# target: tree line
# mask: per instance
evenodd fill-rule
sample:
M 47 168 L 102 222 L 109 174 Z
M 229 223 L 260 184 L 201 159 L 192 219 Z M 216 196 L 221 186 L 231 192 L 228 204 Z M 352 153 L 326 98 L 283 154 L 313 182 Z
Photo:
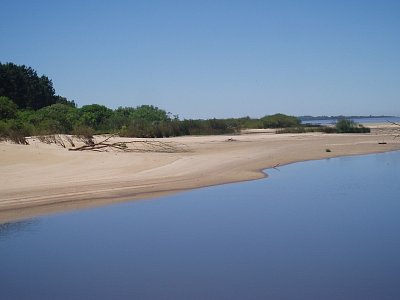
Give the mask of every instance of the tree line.
M 302 127 L 300 119 L 296 117 L 282 114 L 269 115 L 259 119 L 250 117 L 222 119 L 188 119 L 180 120 L 178 116 L 173 116 L 164 110 L 152 105 L 141 105 L 134 107 L 120 107 L 116 109 L 111 109 L 103 105 L 96 104 L 86 105 L 78 108 L 75 102 L 56 94 L 52 81 L 45 75 L 39 76 L 35 70 L 24 65 L 16 65 L 12 63 L 0 64 L 0 138 L 18 141 L 26 136 L 57 134 L 70 134 L 88 136 L 95 134 L 111 133 L 129 137 L 144 137 L 148 138 L 190 135 L 232 134 L 244 128 L 298 128 Z

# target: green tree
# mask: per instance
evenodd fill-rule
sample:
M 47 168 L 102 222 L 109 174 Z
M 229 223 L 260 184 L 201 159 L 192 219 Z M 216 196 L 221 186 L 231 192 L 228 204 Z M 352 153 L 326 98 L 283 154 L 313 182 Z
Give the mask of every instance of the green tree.
M 52 82 L 48 77 L 44 76 L 39 77 L 34 69 L 24 66 L 26 65 L 19 66 L 12 63 L 6 63 L 4 64 L 0 63 L 0 96 L 5 96 L 13 100 L 17 104 L 19 108 L 24 109 L 24 108 L 37 109 L 56 103 L 57 98 L 56 97 Z
M 165 110 L 160 109 L 157 107 L 150 105 L 141 105 L 143 106 L 139 106 L 132 112 L 131 116 L 135 119 L 140 119 L 152 122 L 157 121 L 168 121 L 171 119 L 170 118 Z
M 301 122 L 299 118 L 293 116 L 289 116 L 284 114 L 279 113 L 277 114 L 271 115 L 263 117 L 261 120 L 263 123 L 263 127 L 266 128 L 277 128 L 294 127 L 298 126 L 302 123 Z
M 38 129 L 41 133 L 49 134 L 54 133 L 71 133 L 73 129 L 74 124 L 78 122 L 79 117 L 78 110 L 66 104 L 57 103 L 50 106 L 45 107 L 35 112 L 35 122 Z
M 117 132 L 121 130 L 123 126 L 124 128 L 128 127 L 131 122 L 134 118 L 133 117 L 133 113 L 135 112 L 135 108 L 131 107 L 120 107 L 113 111 L 112 115 L 108 118 L 108 125 L 110 129 Z
M 18 109 L 18 106 L 12 101 L 7 97 L 3 96 L 0 96 L 0 119 L 11 119 L 16 117 Z
M 86 105 L 79 109 L 80 115 L 80 121 L 81 121 L 83 125 L 90 127 L 96 130 L 105 129 L 106 129 L 105 126 L 108 120 L 112 115 L 113 111 L 105 106 L 97 104 L 93 104 L 91 105 Z
M 67 98 L 57 95 L 56 97 L 55 95 L 56 103 L 59 103 L 67 105 L 72 107 L 75 108 L 77 107 L 75 102 L 73 101 L 75 100 L 68 100 Z

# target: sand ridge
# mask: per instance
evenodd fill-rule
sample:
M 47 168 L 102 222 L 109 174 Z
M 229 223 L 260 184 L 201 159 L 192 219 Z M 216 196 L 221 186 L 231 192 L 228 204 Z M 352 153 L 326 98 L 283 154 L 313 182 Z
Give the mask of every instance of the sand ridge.
M 378 130 L 368 134 L 325 134 L 319 133 L 297 134 L 274 134 L 270 132 L 227 136 L 194 136 L 178 137 L 158 140 L 174 145 L 181 150 L 174 153 L 142 152 L 74 152 L 53 144 L 49 145 L 32 139 L 29 146 L 18 145 L 0 142 L 0 223 L 48 213 L 97 206 L 115 202 L 149 198 L 195 188 L 261 178 L 266 175 L 260 171 L 275 166 L 301 161 L 349 155 L 355 155 L 400 150 L 400 139 L 393 139 L 393 133 L 384 130 L 379 126 Z M 387 144 L 378 144 L 384 140 Z M 115 137 L 116 142 L 122 139 Z

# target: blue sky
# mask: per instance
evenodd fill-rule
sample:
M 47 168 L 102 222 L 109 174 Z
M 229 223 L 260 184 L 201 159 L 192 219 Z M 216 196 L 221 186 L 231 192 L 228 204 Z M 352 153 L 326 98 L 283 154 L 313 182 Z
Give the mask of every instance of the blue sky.
M 1 0 L 0 9 L 2 13 L 0 61 L 27 65 L 52 79 L 57 93 L 77 102 L 79 106 L 95 103 L 103 104 L 111 108 L 152 104 L 185 118 L 237 117 L 244 116 L 258 117 L 278 112 L 296 115 L 358 115 L 381 114 L 400 115 L 400 1 L 300 1 L 207 1 L 117 1 L 33 1 Z

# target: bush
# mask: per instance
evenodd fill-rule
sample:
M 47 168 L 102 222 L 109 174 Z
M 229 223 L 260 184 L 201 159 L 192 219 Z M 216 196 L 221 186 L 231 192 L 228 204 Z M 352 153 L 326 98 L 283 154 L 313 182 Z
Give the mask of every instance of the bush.
M 94 130 L 92 128 L 82 124 L 75 124 L 72 131 L 73 134 L 79 136 L 79 137 L 92 138 L 94 134 Z
M 17 120 L 8 120 L 6 121 L 0 121 L 0 140 L 9 140 L 15 143 L 20 144 L 28 144 L 26 137 L 32 135 L 34 129 L 31 125 L 23 123 Z
M 16 117 L 18 109 L 18 106 L 11 100 L 8 97 L 2 96 L 0 98 L 0 119 L 11 119 Z
M 260 129 L 264 128 L 264 125 L 262 120 L 260 119 L 251 119 L 250 117 L 247 117 L 243 118 L 238 118 L 239 126 L 237 129 L 243 128 L 246 129 Z
M 321 130 L 322 132 L 330 134 L 332 133 L 336 133 L 336 128 L 334 127 L 327 126 L 323 126 Z
M 70 133 L 73 129 L 74 124 L 77 123 L 78 117 L 78 113 L 77 109 L 70 106 L 70 105 L 58 103 L 53 105 L 43 108 L 35 112 L 35 119 L 34 123 L 38 128 L 40 134 Z
M 312 132 L 314 131 L 308 130 L 304 127 L 292 127 L 290 128 L 285 128 L 276 130 L 276 134 L 293 133 L 301 133 Z
M 299 118 L 293 116 L 289 116 L 284 114 L 273 114 L 275 115 L 266 116 L 261 119 L 263 123 L 263 128 L 280 128 L 295 127 L 300 126 L 301 122 Z
M 355 123 L 353 120 L 345 119 L 340 119 L 336 124 L 336 129 L 337 133 L 368 133 L 370 132 L 370 128 L 365 127 L 360 124 Z
M 335 133 L 336 131 L 336 129 L 332 127 L 324 126 L 312 126 L 304 125 L 306 126 L 295 127 L 291 127 L 287 128 L 279 129 L 275 132 L 278 134 L 289 133 L 305 133 L 316 132 L 331 133 Z

